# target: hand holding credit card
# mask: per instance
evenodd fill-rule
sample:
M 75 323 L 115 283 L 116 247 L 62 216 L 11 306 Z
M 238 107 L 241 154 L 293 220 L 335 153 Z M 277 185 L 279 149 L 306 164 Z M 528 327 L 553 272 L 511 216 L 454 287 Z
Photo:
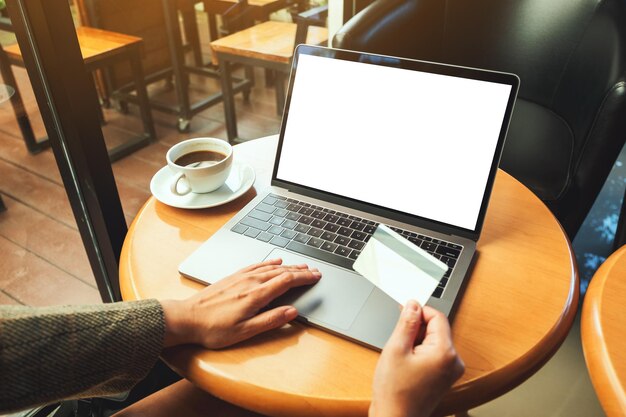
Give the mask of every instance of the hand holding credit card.
M 367 243 L 353 265 L 354 270 L 359 273 L 399 303 L 405 305 L 408 300 L 413 299 L 418 301 L 421 305 L 425 305 L 448 268 L 444 263 L 429 254 L 389 228 L 381 224 Z

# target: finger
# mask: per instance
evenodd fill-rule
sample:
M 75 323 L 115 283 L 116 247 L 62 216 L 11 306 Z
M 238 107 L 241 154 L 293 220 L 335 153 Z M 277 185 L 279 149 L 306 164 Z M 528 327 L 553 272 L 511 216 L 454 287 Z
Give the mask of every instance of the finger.
M 305 270 L 293 270 L 285 271 L 277 276 L 273 279 L 267 281 L 266 283 L 259 287 L 257 294 L 259 304 L 257 305 L 259 308 L 268 304 L 273 300 L 283 294 L 290 289 L 295 287 L 315 284 L 321 277 L 321 273 L 316 270 L 303 269 Z
M 299 265 L 295 266 L 273 266 L 272 269 L 255 276 L 260 283 L 264 283 L 273 279 L 287 272 L 297 272 L 306 271 L 310 269 L 305 265 Z
M 451 330 L 449 322 L 446 316 L 439 311 L 426 305 L 423 309 L 423 315 L 426 326 L 426 332 L 424 338 L 423 344 L 443 345 L 442 344 L 448 345 L 452 343 Z
M 271 264 L 269 265 L 263 265 L 256 268 L 250 271 L 243 273 L 247 276 L 250 277 L 257 277 L 263 274 L 277 270 L 285 267 L 280 264 Z
M 274 259 L 270 259 L 259 263 L 253 264 L 238 271 L 239 273 L 243 273 L 252 271 L 259 268 L 269 265 L 278 265 L 282 264 L 282 260 L 281 258 L 278 258 Z
M 252 317 L 241 324 L 242 328 L 241 335 L 243 340 L 250 338 L 258 334 L 280 327 L 296 318 L 298 313 L 295 307 L 291 306 L 282 306 L 261 313 Z
M 423 322 L 422 315 L 422 309 L 417 302 L 413 300 L 409 300 L 403 309 L 395 328 L 385 348 L 389 347 L 394 349 L 398 349 L 403 352 L 411 352 L 415 344 L 416 339 Z
M 265 261 L 261 263 L 255 264 L 245 268 L 238 272 L 238 274 L 251 274 L 262 273 L 273 270 L 277 268 L 283 267 L 292 268 L 307 268 L 306 264 L 294 265 L 287 266 L 282 264 L 282 259 L 278 258 Z

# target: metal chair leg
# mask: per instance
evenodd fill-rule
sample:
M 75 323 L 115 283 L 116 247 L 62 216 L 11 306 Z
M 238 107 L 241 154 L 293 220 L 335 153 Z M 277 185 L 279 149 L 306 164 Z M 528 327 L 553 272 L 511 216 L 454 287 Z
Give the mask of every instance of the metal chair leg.
M 154 140 L 156 138 L 156 134 L 148 97 L 145 83 L 139 49 L 135 47 L 130 59 L 132 71 L 137 96 L 139 103 L 140 111 L 145 134 L 150 140 Z
M 274 81 L 276 96 L 277 114 L 282 115 L 284 108 L 286 98 L 285 85 L 285 80 L 286 74 L 281 71 L 275 71 L 274 76 Z
M 4 83 L 14 88 L 15 91 L 10 101 L 22 135 L 27 148 L 30 153 L 35 154 L 49 147 L 49 144 L 46 137 L 42 141 L 37 141 L 24 106 L 17 84 L 16 80 L 11 69 L 11 65 L 5 52 L 0 47 L 0 73 Z
M 224 112 L 225 112 L 225 120 L 227 132 L 227 138 L 230 143 L 234 143 L 238 136 L 237 127 L 235 108 L 233 88 L 230 68 L 230 64 L 225 57 L 219 56 L 220 79 L 222 88 Z

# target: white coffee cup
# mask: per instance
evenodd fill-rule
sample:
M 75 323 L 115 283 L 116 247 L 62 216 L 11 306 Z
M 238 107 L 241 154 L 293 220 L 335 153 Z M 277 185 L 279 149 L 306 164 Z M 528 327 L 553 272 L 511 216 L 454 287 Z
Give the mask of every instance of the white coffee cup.
M 227 142 L 221 139 L 211 138 L 195 138 L 180 142 L 169 149 L 166 155 L 167 164 L 174 174 L 170 184 L 170 189 L 173 194 L 180 195 L 185 195 L 191 192 L 198 193 L 210 193 L 223 185 L 228 177 L 232 166 L 233 158 L 232 146 Z M 182 181 L 182 187 L 178 185 Z

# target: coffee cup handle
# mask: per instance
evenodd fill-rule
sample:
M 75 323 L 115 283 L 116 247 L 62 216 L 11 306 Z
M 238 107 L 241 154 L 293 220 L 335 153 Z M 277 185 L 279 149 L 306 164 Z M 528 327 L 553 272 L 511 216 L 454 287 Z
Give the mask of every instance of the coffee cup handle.
M 170 186 L 171 193 L 181 196 L 185 195 L 192 191 L 188 184 L 187 186 L 181 193 L 178 189 L 178 185 L 179 181 L 183 178 L 185 174 L 183 172 L 179 172 L 173 177 Z

